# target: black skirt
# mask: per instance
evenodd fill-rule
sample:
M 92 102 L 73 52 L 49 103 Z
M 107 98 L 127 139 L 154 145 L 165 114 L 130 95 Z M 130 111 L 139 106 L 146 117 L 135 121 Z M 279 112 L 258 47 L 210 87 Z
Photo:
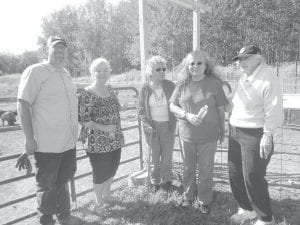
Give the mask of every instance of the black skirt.
M 100 184 L 106 181 L 115 175 L 117 170 L 120 163 L 121 152 L 121 148 L 114 151 L 102 153 L 86 153 L 89 158 L 92 167 L 93 177 L 93 182 L 96 184 Z

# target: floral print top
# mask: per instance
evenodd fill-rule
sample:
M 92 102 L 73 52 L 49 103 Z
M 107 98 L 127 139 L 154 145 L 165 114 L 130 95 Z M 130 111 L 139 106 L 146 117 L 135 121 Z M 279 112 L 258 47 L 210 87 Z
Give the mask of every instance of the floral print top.
M 87 137 L 87 147 L 86 151 L 90 153 L 101 153 L 110 152 L 121 148 L 124 144 L 124 136 L 121 130 L 121 123 L 119 110 L 120 106 L 118 99 L 113 90 L 108 86 L 111 96 L 103 98 L 87 90 L 82 90 L 78 98 L 78 122 L 87 122 L 92 121 L 104 125 L 117 125 L 117 130 L 113 136 L 109 135 L 109 132 L 104 131 L 100 130 L 96 130 L 85 127 L 82 128 L 81 132 L 85 132 Z

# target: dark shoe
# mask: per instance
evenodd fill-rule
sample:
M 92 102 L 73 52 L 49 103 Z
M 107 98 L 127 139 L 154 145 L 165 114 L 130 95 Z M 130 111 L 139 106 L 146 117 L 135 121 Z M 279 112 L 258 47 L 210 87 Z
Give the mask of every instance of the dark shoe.
M 151 184 L 151 189 L 154 191 L 152 192 L 156 192 L 160 189 L 160 185 L 157 185 Z
M 54 220 L 44 223 L 40 223 L 38 220 L 36 224 L 43 225 L 55 225 L 56 223 L 56 221 Z
M 54 220 L 52 215 L 44 215 L 46 214 L 43 215 L 39 218 L 37 222 L 42 225 L 54 225 L 56 221 Z
M 80 218 L 73 216 L 69 215 L 71 216 L 69 216 L 62 218 L 58 218 L 58 224 L 63 225 L 78 225 L 82 224 L 82 220 Z
M 174 187 L 175 186 L 173 186 L 171 181 L 167 181 L 167 182 L 161 185 L 161 188 L 166 191 L 169 192 L 169 191 L 173 191 Z
M 209 205 L 203 204 L 201 204 L 200 209 L 200 210 L 202 214 L 206 214 L 206 215 L 210 214 L 211 210 Z

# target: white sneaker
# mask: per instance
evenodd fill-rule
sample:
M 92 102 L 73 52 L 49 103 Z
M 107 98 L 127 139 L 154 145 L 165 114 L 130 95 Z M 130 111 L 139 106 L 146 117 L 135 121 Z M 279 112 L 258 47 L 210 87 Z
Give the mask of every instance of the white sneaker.
M 243 214 L 248 210 L 243 210 L 245 209 L 239 207 L 237 213 L 239 215 Z
M 268 222 L 264 222 L 264 221 L 258 219 L 254 224 L 255 225 L 276 225 L 276 223 L 273 217 L 273 220 Z
M 246 222 L 249 222 L 257 218 L 257 214 L 256 213 L 254 210 L 251 211 L 240 208 L 239 207 L 237 213 L 233 214 L 230 218 L 231 225 L 238 225 L 242 224 Z

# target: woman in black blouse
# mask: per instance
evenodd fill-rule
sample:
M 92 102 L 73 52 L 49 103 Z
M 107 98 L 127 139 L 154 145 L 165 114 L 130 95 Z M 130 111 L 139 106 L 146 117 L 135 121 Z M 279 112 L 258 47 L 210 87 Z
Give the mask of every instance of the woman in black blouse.
M 92 63 L 90 67 L 90 72 L 94 82 L 81 91 L 78 102 L 78 110 L 79 122 L 83 127 L 81 132 L 83 132 L 87 138 L 87 147 L 86 152 L 90 160 L 93 172 L 93 185 L 96 198 L 96 204 L 94 208 L 96 212 L 101 212 L 103 204 L 113 199 L 110 195 L 110 190 L 113 179 L 120 162 L 121 148 L 124 143 L 124 137 L 121 128 L 120 114 L 119 113 L 120 105 L 118 100 L 112 89 L 106 84 L 110 77 L 110 64 L 105 58 L 97 58 Z

